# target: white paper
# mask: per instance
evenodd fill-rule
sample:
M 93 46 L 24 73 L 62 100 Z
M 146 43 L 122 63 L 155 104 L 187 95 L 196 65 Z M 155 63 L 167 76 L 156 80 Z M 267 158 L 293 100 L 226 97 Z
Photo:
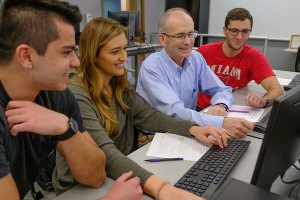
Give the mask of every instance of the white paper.
M 156 133 L 151 143 L 147 153 L 146 156 L 149 156 L 163 158 L 172 158 L 183 157 L 185 161 L 186 160 L 195 161 L 199 160 L 207 151 L 211 146 L 210 144 L 206 144 L 201 142 L 194 138 L 184 137 L 184 136 L 168 133 Z
M 281 78 L 277 78 L 278 81 L 281 86 L 284 86 L 289 84 L 292 79 Z
M 232 112 L 228 112 L 227 117 L 235 117 L 244 118 L 249 121 L 254 122 L 258 122 L 263 113 L 264 113 L 265 109 L 263 108 L 253 108 L 248 106 L 236 105 L 232 105 L 229 110 L 234 110 L 249 111 L 249 113 Z M 204 109 L 203 112 L 207 112 L 210 107 L 208 107 Z

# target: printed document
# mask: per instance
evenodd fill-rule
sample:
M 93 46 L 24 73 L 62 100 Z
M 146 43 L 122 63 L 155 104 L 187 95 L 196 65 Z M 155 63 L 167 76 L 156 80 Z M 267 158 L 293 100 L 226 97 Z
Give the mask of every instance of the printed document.
M 156 133 L 153 139 L 146 155 L 147 156 L 149 156 L 161 158 L 174 158 L 181 157 L 185 160 L 196 161 L 200 159 L 207 151 L 211 146 L 210 144 L 206 144 L 201 142 L 194 138 L 191 138 L 179 135 L 168 133 Z
M 232 105 L 229 110 L 227 116 L 228 117 L 235 117 L 244 118 L 249 121 L 254 122 L 258 122 L 260 118 L 264 112 L 266 110 L 263 108 L 253 108 L 248 106 L 236 105 Z M 204 109 L 203 112 L 207 112 L 210 107 L 208 107 Z

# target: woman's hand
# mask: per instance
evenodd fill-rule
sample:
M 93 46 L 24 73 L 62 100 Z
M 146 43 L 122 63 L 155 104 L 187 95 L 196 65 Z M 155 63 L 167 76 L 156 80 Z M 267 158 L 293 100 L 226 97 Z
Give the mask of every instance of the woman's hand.
M 194 136 L 199 140 L 206 143 L 214 145 L 218 145 L 222 148 L 227 147 L 227 136 L 230 135 L 228 131 L 227 130 L 223 128 L 219 129 L 213 126 L 206 126 L 202 127 L 198 126 L 192 126 L 190 129 L 190 134 Z M 209 137 L 210 136 L 212 137 Z

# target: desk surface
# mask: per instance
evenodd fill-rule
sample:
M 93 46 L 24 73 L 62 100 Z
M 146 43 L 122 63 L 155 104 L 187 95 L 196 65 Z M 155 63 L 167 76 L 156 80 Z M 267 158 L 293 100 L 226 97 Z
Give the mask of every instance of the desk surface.
M 146 153 L 150 145 L 149 143 L 141 148 L 127 156 L 138 164 L 148 170 L 152 172 L 156 175 L 168 181 L 173 184 L 193 165 L 194 161 L 181 161 L 167 162 L 153 163 L 145 162 Z M 262 134 L 253 132 L 244 139 L 252 141 L 251 142 L 249 147 L 241 159 L 233 170 L 229 176 L 237 179 L 247 183 L 250 183 L 260 148 L 262 140 L 257 138 L 251 137 L 251 135 L 258 136 L 262 137 Z M 75 200 L 84 199 L 86 200 L 99 198 L 105 195 L 110 189 L 114 181 L 109 178 L 107 178 L 103 186 L 99 189 L 95 189 L 80 185 L 77 186 L 63 194 L 54 199 L 56 200 L 71 199 Z M 235 99 L 234 104 L 244 105 L 244 96 L 250 92 L 255 92 L 262 95 L 264 91 L 262 87 L 251 81 L 245 88 L 239 90 L 234 93 Z M 290 72 L 274 70 L 277 76 L 281 78 L 292 78 L 296 72 Z M 144 194 L 143 200 L 152 199 Z M 176 164 L 176 168 L 174 168 L 174 164 Z
M 251 81 L 247 86 L 241 89 L 234 92 L 234 104 L 243 105 L 245 105 L 244 98 L 249 92 L 260 94 L 258 95 L 262 95 L 266 92 L 265 91 L 260 85 L 258 85 L 253 81 Z M 277 70 L 273 70 L 277 77 L 279 78 L 292 79 L 296 73 L 297 74 L 299 73 L 295 72 L 283 71 Z

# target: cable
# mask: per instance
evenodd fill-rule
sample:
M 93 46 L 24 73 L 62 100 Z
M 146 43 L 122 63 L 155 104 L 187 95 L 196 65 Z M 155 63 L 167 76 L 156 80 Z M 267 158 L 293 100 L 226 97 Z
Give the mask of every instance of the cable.
M 296 194 L 296 200 L 298 200 L 298 196 L 299 192 L 300 184 L 298 184 L 298 188 Z
M 286 184 L 295 184 L 291 189 L 289 193 L 288 197 L 291 198 L 292 193 L 297 186 L 298 186 L 296 194 L 296 200 L 298 200 L 298 197 L 300 185 L 300 178 L 298 179 L 293 180 L 291 181 L 287 181 L 283 180 L 284 176 L 286 172 L 284 172 L 284 173 L 280 175 L 281 181 Z M 293 167 L 296 167 L 299 171 L 299 168 L 295 166 Z
M 296 200 L 298 200 L 298 195 L 299 197 L 298 193 L 299 195 L 300 184 L 300 180 L 298 183 L 298 188 L 296 194 Z M 294 167 L 299 171 L 300 171 L 300 167 L 299 169 L 295 164 Z M 298 161 L 300 162 L 300 158 Z
M 248 134 L 250 135 L 247 136 L 251 137 L 262 140 L 263 138 L 256 136 Z
M 296 179 L 291 181 L 287 181 L 283 180 L 283 178 L 285 174 L 286 173 L 284 173 L 280 175 L 281 181 L 286 184 L 292 184 L 299 183 L 300 181 L 300 179 Z
M 298 167 L 294 164 L 293 165 L 299 172 L 300 170 L 300 168 Z
M 288 198 L 291 198 L 292 193 L 294 189 L 298 186 L 298 188 L 296 194 L 296 200 L 298 199 L 298 195 L 300 184 L 300 180 L 298 183 L 293 186 L 289 193 Z

